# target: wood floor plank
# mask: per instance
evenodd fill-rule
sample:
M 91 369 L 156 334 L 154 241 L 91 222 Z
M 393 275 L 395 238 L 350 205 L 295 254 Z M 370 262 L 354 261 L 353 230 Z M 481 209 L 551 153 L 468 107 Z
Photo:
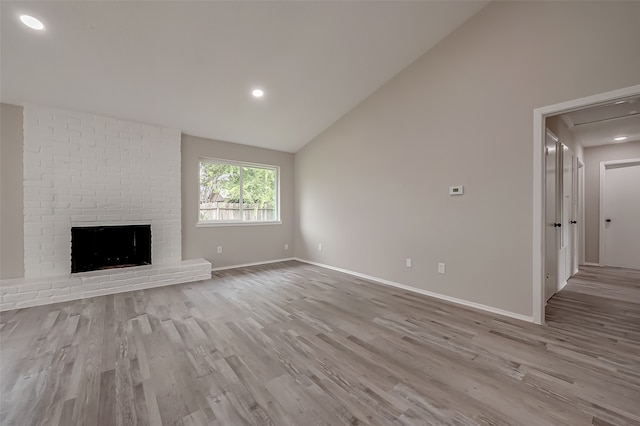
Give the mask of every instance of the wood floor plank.
M 98 426 L 116 425 L 116 395 L 117 397 L 116 388 L 116 373 L 114 369 L 105 371 L 101 374 L 100 389 L 99 411 L 98 414 Z
M 296 261 L 213 272 L 211 280 L 131 292 L 0 313 L 0 425 L 293 425 L 545 425 L 640 425 L 640 271 L 616 268 L 585 267 L 547 304 L 547 325 L 538 326 L 442 301 Z

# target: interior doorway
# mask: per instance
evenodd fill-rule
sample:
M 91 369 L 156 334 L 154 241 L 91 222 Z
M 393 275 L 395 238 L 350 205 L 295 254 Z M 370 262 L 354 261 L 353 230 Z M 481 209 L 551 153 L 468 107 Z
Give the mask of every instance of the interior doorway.
M 565 286 L 569 278 L 577 272 L 578 242 L 579 238 L 578 217 L 580 216 L 578 198 L 578 160 L 572 149 L 561 141 L 551 130 L 547 127 L 545 139 L 545 269 L 544 301 L 546 302 Z
M 638 222 L 640 217 L 640 159 L 625 160 L 605 162 L 601 164 L 600 177 L 600 263 L 604 266 L 611 266 L 635 269 L 640 269 L 640 226 Z M 633 181 L 636 185 L 629 185 Z
M 574 270 L 577 270 L 579 265 L 583 265 L 585 262 L 585 186 L 585 165 L 581 159 L 577 158 L 576 163 L 578 171 L 578 178 L 576 184 L 576 192 L 577 196 L 575 201 L 578 220 L 574 237 L 576 241 L 575 246 L 578 248 L 574 254 Z
M 576 163 L 576 157 L 573 151 L 567 146 L 562 143 L 561 158 L 562 167 L 561 200 L 561 242 L 559 258 L 560 262 L 558 292 L 567 284 L 567 280 L 577 272 L 577 266 L 574 270 L 574 255 L 577 250 L 575 243 L 574 234 L 578 233 L 577 224 L 577 211 L 574 210 L 576 206 L 574 202 L 577 196 L 574 185 L 578 177 Z
M 544 298 L 546 303 L 558 290 L 559 274 L 559 264 L 560 236 L 559 228 L 562 225 L 559 218 L 561 212 L 559 198 L 560 192 L 558 176 L 559 150 L 559 138 L 550 130 L 546 128 L 545 145 L 545 214 L 546 219 L 545 236 L 545 284 L 544 288 L 545 294 Z
M 547 138 L 546 118 L 556 115 L 568 113 L 611 103 L 615 104 L 619 100 L 627 98 L 640 96 L 640 85 L 636 85 L 625 88 L 535 109 L 534 114 L 534 153 L 533 206 L 533 274 L 532 278 L 533 296 L 533 322 L 539 324 L 544 324 L 546 298 L 547 294 L 547 271 L 554 266 L 547 265 L 547 252 L 550 246 L 547 242 L 548 227 L 550 223 L 547 216 L 547 163 L 546 158 Z M 580 239 L 580 234 L 569 235 L 569 239 Z M 580 206 L 580 201 L 575 199 L 571 202 L 576 206 Z M 571 265 L 570 270 L 574 269 L 575 260 L 570 260 Z M 580 215 L 576 213 L 572 220 L 576 220 Z M 560 259 L 560 250 L 558 250 L 556 260 Z M 577 158 L 576 161 L 575 171 L 579 169 Z M 556 161 L 557 170 L 562 170 Z M 579 232 L 580 227 L 576 226 L 575 232 Z M 581 186 L 577 180 L 574 185 Z M 574 195 L 578 195 L 580 191 L 575 191 Z M 574 251 L 572 257 L 577 256 Z M 566 260 L 562 262 L 566 266 Z

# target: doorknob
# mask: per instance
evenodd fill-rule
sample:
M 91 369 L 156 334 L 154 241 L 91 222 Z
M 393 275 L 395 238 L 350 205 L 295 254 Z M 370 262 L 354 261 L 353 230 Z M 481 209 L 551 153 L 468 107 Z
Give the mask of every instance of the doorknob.
M 560 223 L 554 223 L 553 226 L 556 227 L 560 227 L 563 225 Z
M 573 224 L 577 224 L 577 221 L 573 220 L 569 223 Z
M 613 221 L 610 219 L 606 219 L 605 222 L 610 223 Z

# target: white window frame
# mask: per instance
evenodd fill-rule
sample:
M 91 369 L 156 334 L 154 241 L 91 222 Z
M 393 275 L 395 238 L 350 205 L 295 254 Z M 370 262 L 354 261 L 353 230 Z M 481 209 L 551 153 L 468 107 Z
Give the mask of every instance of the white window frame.
M 245 226 L 268 225 L 276 225 L 281 224 L 280 210 L 280 167 L 276 165 L 263 164 L 207 157 L 200 157 L 198 161 L 198 189 L 196 227 Z M 243 190 L 243 167 L 254 167 L 274 170 L 276 174 L 275 202 L 276 220 L 270 221 L 223 220 L 205 221 L 200 220 L 200 168 L 202 162 L 231 165 L 240 167 L 240 199 L 243 201 L 242 192 Z M 241 202 L 240 206 L 241 218 L 243 210 L 243 202 Z

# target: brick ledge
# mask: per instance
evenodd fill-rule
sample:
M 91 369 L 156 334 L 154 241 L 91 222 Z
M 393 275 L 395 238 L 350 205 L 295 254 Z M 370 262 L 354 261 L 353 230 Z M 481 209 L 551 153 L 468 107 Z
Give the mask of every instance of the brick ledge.
M 4 311 L 67 301 L 148 288 L 164 286 L 207 279 L 211 279 L 211 263 L 203 259 L 193 259 L 174 264 L 146 265 L 127 268 L 103 270 L 51 277 L 23 278 L 0 280 L 0 311 Z

